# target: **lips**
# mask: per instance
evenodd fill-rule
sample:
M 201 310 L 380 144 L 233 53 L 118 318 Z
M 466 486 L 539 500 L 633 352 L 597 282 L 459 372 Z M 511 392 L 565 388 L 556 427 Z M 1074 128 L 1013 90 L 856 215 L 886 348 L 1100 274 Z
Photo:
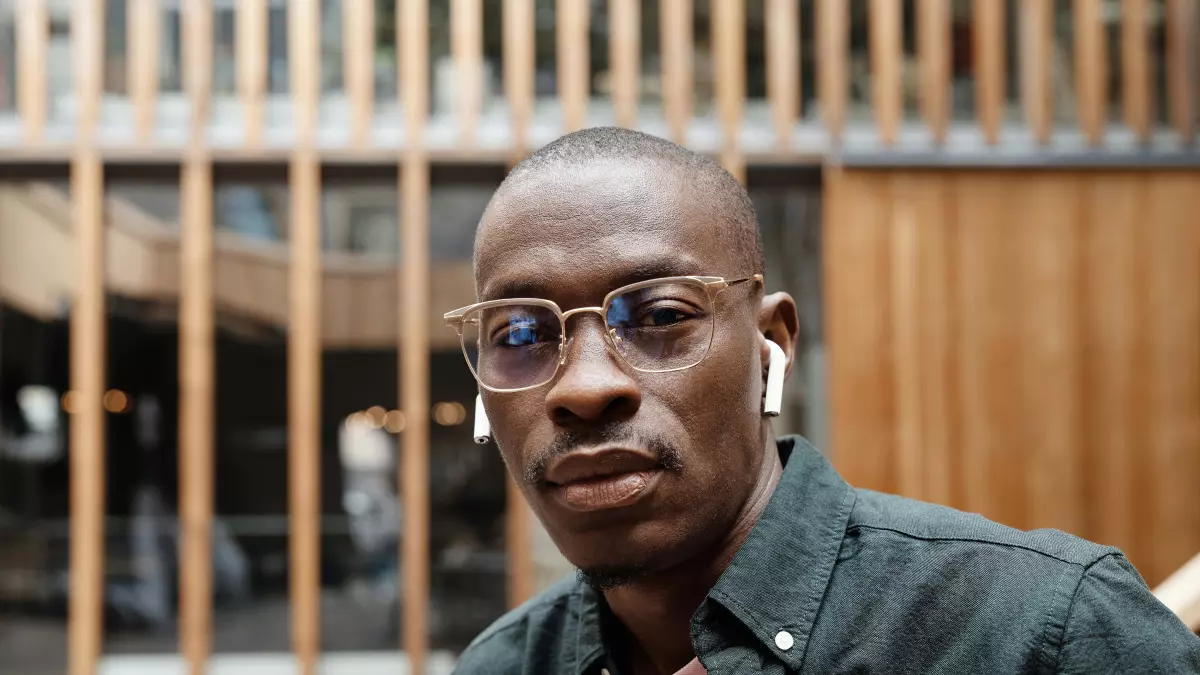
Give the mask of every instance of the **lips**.
M 605 447 L 572 452 L 554 459 L 547 468 L 546 475 L 548 487 L 557 501 L 570 510 L 579 511 L 593 511 L 623 507 L 633 504 L 651 492 L 663 470 L 657 458 L 645 451 L 626 448 Z

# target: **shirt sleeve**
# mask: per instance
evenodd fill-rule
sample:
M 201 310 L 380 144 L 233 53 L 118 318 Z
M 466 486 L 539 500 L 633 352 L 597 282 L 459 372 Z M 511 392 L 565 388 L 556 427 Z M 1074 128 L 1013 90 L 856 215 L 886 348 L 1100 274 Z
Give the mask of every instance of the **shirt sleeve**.
M 1139 675 L 1160 674 L 1169 675 L 1200 674 L 1200 640 L 1168 609 L 1155 598 L 1133 566 L 1121 554 L 1111 554 L 1092 564 L 1081 579 L 1068 614 L 1059 660 L 1059 672 L 1065 674 L 1114 674 Z

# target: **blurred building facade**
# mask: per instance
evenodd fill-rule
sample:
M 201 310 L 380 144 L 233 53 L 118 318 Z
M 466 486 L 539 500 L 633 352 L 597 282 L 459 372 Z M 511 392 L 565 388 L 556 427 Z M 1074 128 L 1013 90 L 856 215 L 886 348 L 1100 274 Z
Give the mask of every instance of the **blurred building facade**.
M 443 670 L 475 634 L 518 600 L 570 570 L 510 491 L 498 453 L 469 441 L 475 385 L 442 312 L 474 301 L 470 257 L 475 225 L 510 162 L 569 129 L 601 124 L 631 125 L 716 156 L 749 187 L 767 250 L 767 286 L 792 292 L 802 310 L 801 355 L 777 431 L 810 436 L 854 483 L 968 508 L 1017 527 L 1056 527 L 1123 547 L 1153 584 L 1200 549 L 1200 197 L 1200 13 L 1194 0 L 1048 2 L 680 0 L 311 0 L 38 0 L 0 3 L 0 672 L 180 672 L 207 659 L 237 673 L 265 666 L 357 673 Z

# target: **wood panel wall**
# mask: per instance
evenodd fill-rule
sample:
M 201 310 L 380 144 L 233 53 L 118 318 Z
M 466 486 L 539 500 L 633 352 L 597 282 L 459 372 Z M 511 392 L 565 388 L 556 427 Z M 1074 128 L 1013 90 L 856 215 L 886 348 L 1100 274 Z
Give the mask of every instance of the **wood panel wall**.
M 1053 527 L 1123 549 L 1152 586 L 1200 551 L 1200 309 L 1200 171 L 875 171 L 836 169 L 827 173 L 825 237 L 832 450 L 837 465 L 851 483 L 974 511 L 1018 528 Z

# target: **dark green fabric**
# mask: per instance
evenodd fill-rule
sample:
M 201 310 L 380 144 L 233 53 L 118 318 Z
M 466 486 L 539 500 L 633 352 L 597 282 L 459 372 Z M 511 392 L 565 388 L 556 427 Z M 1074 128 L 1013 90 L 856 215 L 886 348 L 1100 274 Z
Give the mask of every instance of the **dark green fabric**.
M 786 471 L 760 521 L 692 619 L 692 645 L 711 675 L 808 673 L 1081 674 L 1200 673 L 1200 641 L 1152 595 L 1139 575 L 1119 551 L 1052 530 L 1023 532 L 954 510 L 848 486 L 813 447 L 796 436 L 777 442 Z M 612 620 L 600 596 L 572 578 L 562 582 L 495 622 L 461 655 L 455 673 L 598 675 L 603 667 L 618 675 L 609 627 Z M 790 650 L 779 649 L 775 637 L 784 630 L 794 638 Z

